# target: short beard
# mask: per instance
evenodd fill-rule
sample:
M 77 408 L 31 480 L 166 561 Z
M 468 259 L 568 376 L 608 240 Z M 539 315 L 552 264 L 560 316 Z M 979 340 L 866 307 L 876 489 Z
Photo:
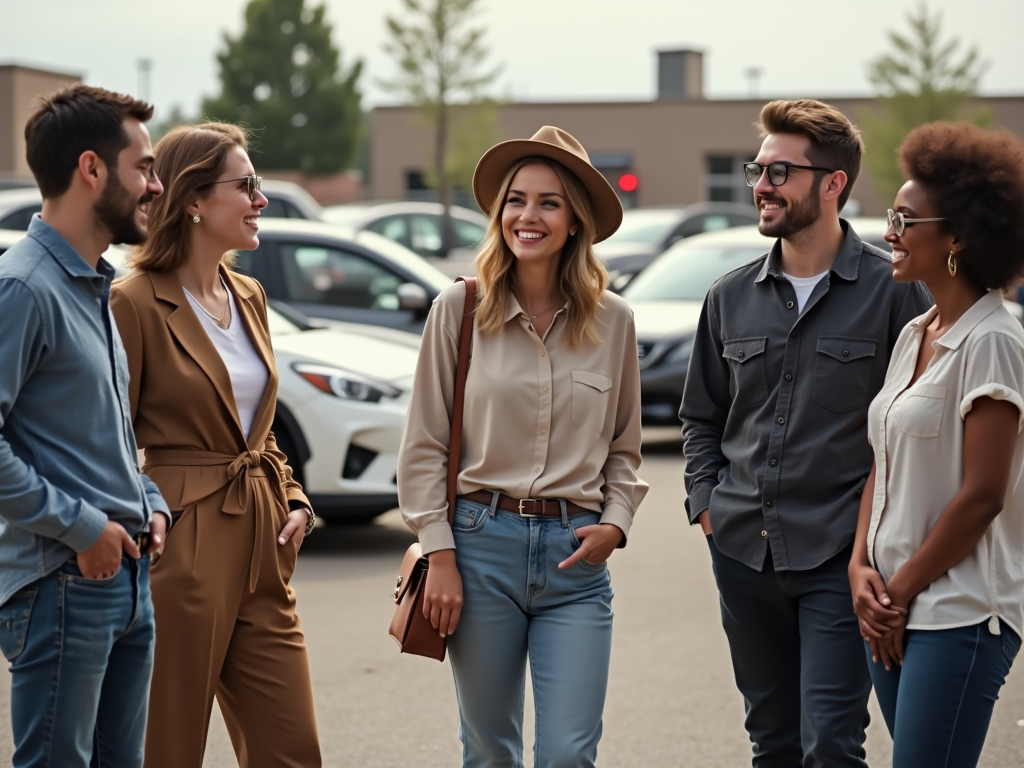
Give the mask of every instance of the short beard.
M 788 239 L 810 226 L 821 217 L 821 203 L 817 186 L 815 184 L 804 197 L 792 203 L 787 203 L 782 210 L 784 214 L 778 221 L 768 224 L 761 222 L 758 226 L 760 234 L 766 237 Z M 781 198 L 762 198 L 761 201 L 777 201 Z
M 141 198 L 135 199 L 120 182 L 116 174 L 116 168 L 111 168 L 106 185 L 98 201 L 94 204 L 93 211 L 97 223 L 109 232 L 112 244 L 139 245 L 148 239 L 148 232 L 137 224 L 135 216 L 139 205 L 151 201 L 152 195 L 148 192 Z

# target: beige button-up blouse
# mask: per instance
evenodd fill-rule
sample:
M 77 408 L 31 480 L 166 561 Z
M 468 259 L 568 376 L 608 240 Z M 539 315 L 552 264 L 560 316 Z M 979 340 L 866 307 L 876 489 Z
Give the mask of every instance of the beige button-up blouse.
M 1018 408 L 1018 435 L 1003 508 L 972 553 L 921 592 L 909 605 L 908 629 L 947 629 L 989 621 L 990 632 L 999 634 L 999 620 L 1005 621 L 1019 635 L 1024 627 L 1024 431 L 1024 330 L 1002 305 L 1001 292 L 993 291 L 981 299 L 933 344 L 935 355 L 918 381 L 908 387 L 916 366 L 923 333 L 936 314 L 936 307 L 905 326 L 893 351 L 885 385 L 869 407 L 869 439 L 874 451 L 877 470 L 867 548 L 870 563 L 887 582 L 915 553 L 963 483 L 964 419 L 977 398 L 986 397 L 1009 401 Z
M 601 522 L 616 524 L 626 535 L 648 486 L 637 477 L 641 444 L 639 370 L 633 314 L 624 299 L 606 292 L 595 321 L 600 343 L 568 344 L 564 306 L 555 316 L 543 339 L 538 335 L 514 297 L 503 330 L 483 335 L 474 326 L 471 361 L 466 388 L 458 494 L 485 489 L 499 491 L 516 498 L 563 498 L 601 514 Z M 412 390 L 398 468 L 398 490 L 402 513 L 427 552 L 456 546 L 447 519 L 446 472 L 460 321 L 465 301 L 465 285 L 460 281 L 441 293 L 428 316 Z

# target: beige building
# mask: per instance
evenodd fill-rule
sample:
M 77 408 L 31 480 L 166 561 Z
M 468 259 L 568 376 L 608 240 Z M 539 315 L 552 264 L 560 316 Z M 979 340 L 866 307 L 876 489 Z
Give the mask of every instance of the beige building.
M 620 192 L 625 206 L 683 204 L 706 200 L 750 201 L 751 193 L 742 178 L 741 163 L 753 159 L 760 144 L 753 126 L 766 99 L 717 100 L 703 98 L 701 53 L 693 51 L 660 52 L 658 99 L 644 102 L 551 103 L 514 103 L 498 108 L 498 139 L 527 138 L 543 125 L 556 125 L 576 136 L 587 149 L 593 162 L 617 186 L 623 174 L 635 175 L 635 192 Z M 371 198 L 400 199 L 424 196 L 421 171 L 430 164 L 431 135 L 412 107 L 375 108 L 372 118 Z M 982 102 L 993 111 L 993 124 L 1024 137 L 1024 96 L 983 98 Z M 891 201 L 881 199 L 864 168 L 853 192 L 865 215 L 883 214 Z M 859 124 L 865 111 L 875 105 L 874 99 L 824 98 Z
M 67 85 L 81 82 L 81 77 L 76 74 L 54 72 L 16 64 L 0 65 L 0 178 L 9 177 L 32 179 L 25 157 L 24 126 L 39 98 L 47 96 Z

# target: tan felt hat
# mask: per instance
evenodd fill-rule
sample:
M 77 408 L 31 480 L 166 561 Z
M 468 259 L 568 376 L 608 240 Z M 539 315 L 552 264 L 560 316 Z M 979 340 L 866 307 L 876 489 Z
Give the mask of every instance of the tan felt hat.
M 621 203 L 610 183 L 590 162 L 589 157 L 580 143 L 568 133 L 556 127 L 544 126 L 528 140 L 511 140 L 500 143 L 491 148 L 482 156 L 474 172 L 473 189 L 477 203 L 485 212 L 489 212 L 508 169 L 517 161 L 526 157 L 537 156 L 551 159 L 560 163 L 575 174 L 588 192 L 595 217 L 596 232 L 595 243 L 610 237 L 620 226 L 623 213 Z

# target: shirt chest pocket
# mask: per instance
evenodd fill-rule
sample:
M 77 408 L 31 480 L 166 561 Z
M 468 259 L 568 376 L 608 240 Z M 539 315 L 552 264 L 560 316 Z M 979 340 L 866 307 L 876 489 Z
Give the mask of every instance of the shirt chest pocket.
M 610 399 L 611 379 L 603 374 L 582 370 L 572 370 L 572 422 L 574 426 L 583 427 L 589 426 L 595 433 L 600 433 L 603 427 Z
M 940 431 L 947 390 L 945 386 L 930 384 L 917 384 L 903 397 L 896 415 L 896 425 L 903 433 L 916 438 L 938 438 Z
M 768 391 L 765 361 L 766 337 L 755 337 L 724 342 L 723 357 L 729 361 L 732 379 L 735 384 L 735 390 L 733 400 L 733 409 L 740 410 L 754 408 L 764 403 L 768 396 Z
M 861 409 L 867 404 L 869 387 L 876 349 L 875 340 L 820 336 L 817 341 L 812 398 L 819 405 L 833 412 L 843 412 Z

